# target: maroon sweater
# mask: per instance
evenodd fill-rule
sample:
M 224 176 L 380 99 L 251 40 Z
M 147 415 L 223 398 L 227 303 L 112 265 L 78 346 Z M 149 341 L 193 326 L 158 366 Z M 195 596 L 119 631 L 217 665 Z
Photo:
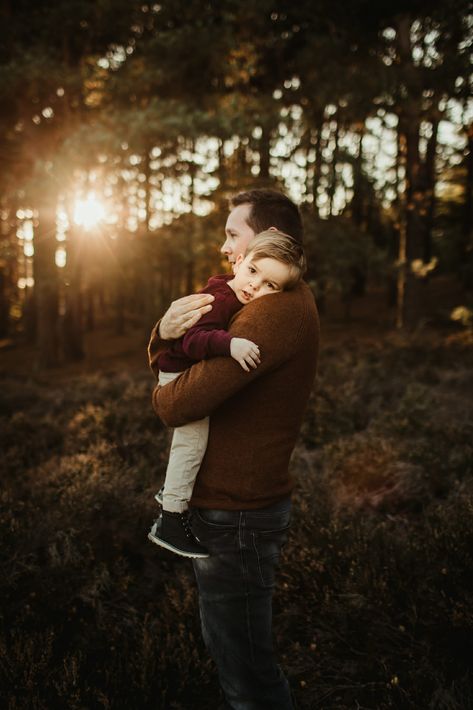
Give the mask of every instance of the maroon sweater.
M 160 353 L 157 359 L 158 369 L 164 372 L 180 372 L 187 369 L 197 362 L 208 358 L 222 356 L 230 356 L 230 344 L 232 337 L 226 330 L 232 317 L 243 305 L 237 298 L 235 293 L 227 283 L 234 275 L 219 275 L 210 278 L 206 286 L 198 293 L 206 293 L 214 295 L 215 299 L 212 303 L 212 310 L 202 316 L 196 325 L 189 329 L 183 337 L 173 342 L 168 349 Z

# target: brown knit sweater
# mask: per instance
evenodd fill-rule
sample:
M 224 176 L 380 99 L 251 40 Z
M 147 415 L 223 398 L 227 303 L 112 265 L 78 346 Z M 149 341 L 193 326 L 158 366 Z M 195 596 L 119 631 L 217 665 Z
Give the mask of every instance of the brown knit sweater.
M 184 372 L 178 379 L 163 387 L 157 386 L 153 393 L 153 408 L 166 425 L 176 427 L 210 415 L 210 431 L 207 450 L 198 475 L 190 505 L 203 508 L 241 510 L 265 507 L 287 496 L 294 486 L 288 471 L 289 460 L 295 444 L 316 371 L 319 335 L 318 315 L 312 293 L 305 283 L 293 290 L 261 297 L 246 305 L 232 319 L 229 330 L 233 336 L 248 338 L 260 346 L 261 364 L 248 374 L 232 357 L 219 357 L 202 361 Z M 154 328 L 149 346 L 150 365 L 157 376 L 157 355 L 170 344 L 160 339 Z

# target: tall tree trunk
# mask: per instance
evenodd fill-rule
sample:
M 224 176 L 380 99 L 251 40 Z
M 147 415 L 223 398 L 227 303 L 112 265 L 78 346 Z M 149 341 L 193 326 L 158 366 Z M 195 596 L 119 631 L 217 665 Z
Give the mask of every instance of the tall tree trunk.
M 397 194 L 398 216 L 398 258 L 397 256 L 398 265 L 396 291 L 396 327 L 400 329 L 404 327 L 405 319 L 405 306 L 406 272 L 407 266 L 406 257 L 407 233 L 406 224 L 406 207 L 405 209 L 406 197 L 405 192 L 402 191 L 399 179 L 399 174 L 402 168 L 405 176 L 406 156 L 406 138 L 401 129 L 401 122 L 399 119 L 397 146 L 398 144 L 397 165 Z
M 314 144 L 315 156 L 312 183 L 313 208 L 315 214 L 318 218 L 320 215 L 318 205 L 318 191 L 320 183 L 323 159 L 322 150 L 322 134 L 324 122 L 322 113 L 318 115 L 316 128 L 311 130 L 312 140 Z
M 330 180 L 328 188 L 329 208 L 329 215 L 333 216 L 333 205 L 336 188 L 337 179 L 336 170 L 338 160 L 339 148 L 339 131 L 340 127 L 339 114 L 339 109 L 333 118 L 336 122 L 334 137 L 334 148 L 332 154 L 331 163 Z
M 8 335 L 9 313 L 9 302 L 7 284 L 7 276 L 6 269 L 0 265 L 0 339 L 4 338 Z
M 145 340 L 149 337 L 150 330 L 157 320 L 156 295 L 156 273 L 154 267 L 154 251 L 153 247 L 154 237 L 150 225 L 152 214 L 151 150 L 152 146 L 146 146 L 143 156 L 143 161 L 145 180 L 144 186 L 145 190 L 145 231 L 143 235 L 142 252 L 145 258 L 142 267 L 144 307 L 144 318 L 143 329 Z M 119 288 L 117 306 L 117 327 L 124 330 L 124 317 L 125 303 L 123 298 L 125 289 L 123 283 L 123 288 Z M 120 282 L 122 270 L 116 275 Z
M 12 304 L 18 302 L 18 248 L 16 210 L 15 205 L 8 204 L 6 199 L 1 199 L 0 207 L 4 213 L 4 218 L 0 222 L 0 230 L 1 250 L 4 258 L 0 260 L 0 338 L 4 338 L 9 334 L 10 318 L 10 309 Z
M 78 230 L 69 216 L 70 226 L 67 239 L 67 262 L 66 266 L 69 284 L 66 288 L 65 295 L 65 311 L 62 326 L 62 338 L 65 360 L 77 361 L 84 358 L 83 325 L 82 280 L 82 267 L 80 250 L 78 242 L 79 236 Z
M 266 181 L 269 180 L 270 160 L 271 132 L 267 126 L 262 126 L 262 134 L 259 143 L 259 167 L 260 169 L 259 176 L 262 181 Z
M 399 113 L 399 129 L 405 149 L 405 179 L 406 183 L 405 206 L 405 243 L 402 234 L 400 240 L 398 292 L 398 314 L 397 323 L 399 327 L 414 328 L 422 316 L 426 285 L 422 270 L 424 258 L 426 201 L 427 197 L 419 149 L 420 130 L 422 103 L 422 93 L 418 83 L 418 73 L 412 58 L 411 35 L 412 18 L 403 14 L 397 22 L 398 47 L 401 66 L 408 91 L 408 97 L 401 107 Z
M 358 150 L 353 165 L 353 197 L 351 203 L 351 214 L 353 222 L 360 228 L 366 227 L 365 218 L 363 182 L 363 150 L 364 126 L 358 132 Z
M 40 368 L 52 367 L 58 364 L 58 281 L 57 268 L 55 263 L 56 241 L 56 202 L 53 195 L 44 191 L 40 199 L 41 203 L 38 210 L 38 224 L 34 240 L 34 266 L 35 298 L 37 317 L 37 363 Z
M 187 294 L 193 293 L 195 281 L 195 267 L 194 244 L 194 238 L 193 229 L 195 228 L 188 225 L 186 231 L 186 281 L 185 290 Z M 194 215 L 195 203 L 195 184 L 196 168 L 195 164 L 192 160 L 189 164 L 190 185 L 189 190 L 189 203 L 191 210 L 191 214 Z M 190 148 L 192 154 L 194 154 L 195 148 L 194 141 L 191 141 Z
M 462 279 L 464 287 L 468 289 L 473 289 L 473 122 L 467 128 L 467 149 L 465 157 L 466 172 L 465 193 L 462 230 L 462 236 L 460 250 L 460 262 L 462 265 Z
M 218 175 L 220 183 L 220 188 L 225 188 L 227 181 L 227 168 L 225 156 L 224 151 L 224 141 L 218 138 Z
M 423 261 L 427 264 L 432 260 L 432 234 L 436 203 L 436 162 L 439 118 L 436 115 L 431 122 L 432 133 L 428 141 L 423 173 L 424 177 L 424 183 L 423 187 L 425 204 L 423 210 L 425 214 L 423 236 Z

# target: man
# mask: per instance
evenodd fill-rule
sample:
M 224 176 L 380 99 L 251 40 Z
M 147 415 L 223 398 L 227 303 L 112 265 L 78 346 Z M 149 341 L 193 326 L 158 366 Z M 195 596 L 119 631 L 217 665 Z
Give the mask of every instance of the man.
M 210 553 L 208 558 L 194 560 L 204 641 L 218 668 L 220 682 L 225 698 L 222 708 L 234 710 L 291 710 L 293 706 L 287 681 L 275 661 L 272 640 L 272 597 L 275 573 L 281 548 L 286 539 L 290 516 L 290 494 L 293 486 L 288 467 L 316 370 L 319 328 L 317 310 L 310 290 L 304 283 L 295 289 L 254 300 L 234 316 L 228 331 L 234 336 L 248 338 L 259 345 L 261 356 L 260 366 L 247 373 L 230 358 L 215 358 L 197 363 L 169 385 L 153 390 L 153 407 L 168 426 L 178 426 L 210 415 L 210 432 L 206 453 L 199 472 L 190 504 L 193 510 L 191 520 L 193 532 Z M 298 209 L 284 194 L 269 190 L 254 190 L 237 195 L 232 201 L 222 251 L 231 265 L 244 251 L 251 238 L 262 230 L 276 228 L 302 241 L 302 223 Z M 176 301 L 153 331 L 149 347 L 150 364 L 156 375 L 156 358 L 165 341 L 179 337 L 211 307 L 211 296 L 192 295 Z

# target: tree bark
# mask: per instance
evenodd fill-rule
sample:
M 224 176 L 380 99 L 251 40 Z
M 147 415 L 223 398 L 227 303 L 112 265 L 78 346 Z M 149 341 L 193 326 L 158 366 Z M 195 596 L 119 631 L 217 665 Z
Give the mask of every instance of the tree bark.
M 194 227 L 189 224 L 186 228 L 185 245 L 186 243 L 186 256 L 185 260 L 186 266 L 186 282 L 185 289 L 187 294 L 193 293 L 195 281 L 195 268 L 194 245 L 194 236 L 193 231 Z M 192 160 L 189 164 L 190 185 L 189 190 L 189 205 L 191 210 L 191 214 L 194 215 L 195 204 L 195 182 L 196 168 L 195 164 Z M 193 154 L 195 150 L 194 141 L 191 141 L 190 149 Z
M 425 214 L 424 225 L 424 238 L 423 257 L 424 263 L 429 263 L 432 258 L 432 234 L 436 203 L 436 184 L 437 180 L 436 171 L 436 162 L 438 135 L 439 117 L 435 116 L 431 121 L 432 133 L 428 141 L 424 169 L 424 195 L 425 203 L 423 210 Z
M 37 318 L 37 363 L 40 368 L 48 368 L 58 365 L 58 285 L 57 268 L 55 263 L 56 241 L 56 203 L 52 196 L 43 193 L 41 205 L 38 211 L 39 215 L 37 228 L 34 240 L 34 283 Z
M 259 176 L 261 180 L 269 180 L 270 160 L 270 146 L 271 132 L 266 126 L 262 126 L 262 134 L 259 143 L 259 167 L 260 169 Z
M 336 121 L 336 124 L 334 136 L 334 149 L 332 153 L 330 177 L 330 181 L 328 189 L 329 207 L 329 216 L 333 216 L 333 205 L 336 188 L 337 179 L 336 170 L 338 160 L 339 146 L 339 131 L 340 127 L 339 116 L 339 109 L 332 119 Z
M 351 214 L 353 222 L 360 228 L 366 228 L 365 217 L 364 192 L 363 189 L 363 150 L 364 124 L 362 129 L 358 131 L 358 151 L 353 164 L 353 197 L 351 203 Z
M 78 361 L 84 358 L 83 325 L 82 276 L 82 266 L 78 242 L 79 234 L 70 217 L 70 226 L 67 241 L 67 262 L 66 266 L 69 284 L 66 288 L 65 295 L 65 311 L 62 326 L 62 337 L 64 356 L 67 361 Z
M 317 125 L 315 129 L 311 131 L 314 143 L 315 157 L 312 182 L 313 208 L 316 217 L 320 216 L 319 210 L 317 202 L 318 198 L 318 187 L 319 189 L 321 175 L 323 158 L 322 153 L 322 135 L 324 120 L 322 113 L 318 118 Z
M 419 83 L 419 75 L 412 59 L 411 32 L 412 19 L 405 15 L 400 17 L 397 23 L 398 51 L 403 74 L 403 80 L 407 94 L 399 109 L 399 129 L 401 142 L 404 148 L 405 186 L 405 212 L 400 217 L 401 227 L 399 261 L 397 326 L 412 329 L 419 323 L 422 315 L 426 284 L 422 274 L 422 267 L 424 260 L 426 209 L 426 191 L 419 149 L 422 100 L 422 89 Z M 405 234 L 401 231 L 405 228 Z
M 460 262 L 462 265 L 462 278 L 463 286 L 468 289 L 473 289 L 473 187 L 473 122 L 467 128 L 467 151 L 465 157 L 466 174 L 464 207 L 462 229 L 462 237 L 460 249 Z

